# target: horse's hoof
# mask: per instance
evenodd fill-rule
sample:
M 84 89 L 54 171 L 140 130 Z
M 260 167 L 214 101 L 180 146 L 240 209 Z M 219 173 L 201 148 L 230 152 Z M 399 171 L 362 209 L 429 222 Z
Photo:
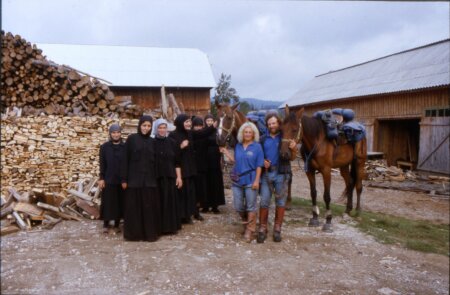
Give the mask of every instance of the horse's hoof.
M 311 218 L 309 222 L 308 226 L 312 227 L 316 227 L 320 226 L 320 223 L 318 219 Z
M 322 231 L 329 233 L 332 233 L 333 232 L 332 225 L 328 223 L 325 223 L 322 228 Z

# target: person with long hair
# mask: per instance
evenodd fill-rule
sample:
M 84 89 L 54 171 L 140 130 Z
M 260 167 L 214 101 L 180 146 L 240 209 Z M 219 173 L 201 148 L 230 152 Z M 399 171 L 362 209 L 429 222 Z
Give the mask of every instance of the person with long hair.
M 256 229 L 256 223 L 257 197 L 260 184 L 260 179 L 262 168 L 264 165 L 264 156 L 262 148 L 259 142 L 259 133 L 257 128 L 252 122 L 246 122 L 240 128 L 238 132 L 238 143 L 235 147 L 234 156 L 225 148 L 220 149 L 235 164 L 232 171 L 232 187 L 234 208 L 244 220 L 246 215 L 244 237 L 245 241 L 249 243 L 253 240 Z
M 126 141 L 125 146 L 124 158 L 122 162 L 121 175 L 121 180 L 122 186 L 126 191 L 124 202 L 124 239 L 131 241 L 156 241 L 161 233 L 160 202 L 159 192 L 157 184 L 155 145 L 155 140 L 150 137 L 153 120 L 151 116 L 144 115 L 140 119 L 138 124 L 137 133 L 129 135 Z

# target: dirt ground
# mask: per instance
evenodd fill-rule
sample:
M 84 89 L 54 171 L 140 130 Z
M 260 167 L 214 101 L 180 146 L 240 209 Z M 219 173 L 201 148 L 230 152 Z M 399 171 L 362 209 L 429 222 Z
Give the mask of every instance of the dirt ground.
M 125 242 L 120 235 L 101 235 L 101 221 L 62 222 L 50 231 L 22 232 L 3 237 L 1 247 L 1 294 L 238 294 L 449 294 L 449 256 L 426 254 L 376 242 L 373 238 L 360 232 L 351 225 L 352 221 L 338 216 L 334 218 L 334 233 L 324 233 L 318 228 L 310 228 L 302 224 L 311 217 L 297 207 L 288 212 L 283 230 L 283 242 L 275 243 L 270 239 L 263 244 L 247 244 L 241 241 L 241 227 L 231 205 L 231 193 L 227 190 L 227 205 L 221 207 L 222 215 L 205 214 L 205 221 L 185 226 L 179 234 L 161 237 L 156 243 L 134 242 Z M 363 195 L 363 209 L 448 224 L 449 218 L 449 199 L 436 199 L 424 194 L 369 188 L 365 188 Z M 296 173 L 294 180 L 294 196 L 309 199 L 309 190 L 306 179 L 302 173 Z M 339 176 L 334 176 L 332 188 L 333 201 L 343 191 L 343 184 Z M 321 181 L 317 189 L 322 193 Z

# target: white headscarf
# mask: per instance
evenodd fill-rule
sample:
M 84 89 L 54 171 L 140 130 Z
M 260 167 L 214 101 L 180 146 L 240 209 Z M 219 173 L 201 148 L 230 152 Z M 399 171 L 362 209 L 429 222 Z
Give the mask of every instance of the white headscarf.
M 166 124 L 168 127 L 168 123 L 167 120 L 163 119 L 164 118 L 160 118 L 158 119 L 153 123 L 152 130 L 152 137 L 156 137 L 156 136 L 158 132 L 158 127 L 162 124 Z

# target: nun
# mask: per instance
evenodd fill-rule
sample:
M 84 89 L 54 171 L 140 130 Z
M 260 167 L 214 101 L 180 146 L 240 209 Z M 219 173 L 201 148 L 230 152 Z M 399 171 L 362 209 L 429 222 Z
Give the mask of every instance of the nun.
M 157 172 L 157 179 L 160 198 L 161 214 L 161 228 L 163 234 L 175 234 L 181 227 L 181 223 L 178 210 L 177 201 L 177 191 L 181 189 L 183 185 L 180 164 L 180 149 L 173 138 L 167 137 L 169 124 L 165 119 L 161 118 L 154 122 L 152 135 L 155 139 L 155 144 Z
M 205 138 L 198 139 L 194 141 L 194 147 L 195 157 L 196 161 L 197 173 L 195 177 L 196 203 L 198 208 L 204 208 L 208 206 L 207 204 L 207 161 L 205 161 L 205 156 L 208 150 L 208 137 L 203 137 Z M 202 130 L 204 127 L 204 123 L 202 117 L 194 117 L 192 121 L 193 130 L 196 131 Z
M 156 241 L 161 233 L 160 198 L 157 184 L 156 161 L 155 139 L 150 137 L 153 120 L 151 116 L 144 115 L 140 119 L 138 124 L 137 133 L 128 136 L 125 146 L 124 157 L 121 169 L 121 178 L 122 188 L 126 190 L 124 202 L 124 239 L 131 241 Z
M 101 190 L 101 203 L 100 210 L 101 218 L 104 222 L 103 227 L 103 233 L 109 233 L 110 222 L 114 220 L 114 225 L 113 230 L 115 234 L 120 233 L 119 224 L 123 214 L 123 190 L 121 186 L 120 173 L 121 162 L 124 150 L 124 144 L 121 137 L 121 128 L 118 124 L 114 124 L 109 127 L 109 140 L 100 146 L 99 156 L 100 164 L 100 169 L 98 185 Z

